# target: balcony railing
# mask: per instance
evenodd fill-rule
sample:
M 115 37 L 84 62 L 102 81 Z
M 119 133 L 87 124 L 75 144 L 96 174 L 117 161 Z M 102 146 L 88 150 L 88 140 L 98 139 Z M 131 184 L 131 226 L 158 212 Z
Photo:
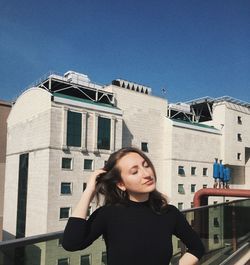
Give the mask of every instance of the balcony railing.
M 220 204 L 200 207 L 182 211 L 190 223 L 200 236 L 206 248 L 206 252 L 200 263 L 205 265 L 228 264 L 235 264 L 230 262 L 231 259 L 239 259 L 240 256 L 249 251 L 250 229 L 250 199 L 245 200 L 241 200 Z M 91 246 L 84 250 L 75 252 L 68 252 L 63 249 L 61 245 L 62 232 L 57 232 L 48 234 L 0 242 L 0 265 L 79 265 L 103 265 L 107 264 L 106 259 L 105 244 L 101 238 L 94 242 Z M 171 264 L 177 264 L 180 257 L 185 251 L 185 247 L 177 238 L 173 237 L 173 243 L 174 253 Z

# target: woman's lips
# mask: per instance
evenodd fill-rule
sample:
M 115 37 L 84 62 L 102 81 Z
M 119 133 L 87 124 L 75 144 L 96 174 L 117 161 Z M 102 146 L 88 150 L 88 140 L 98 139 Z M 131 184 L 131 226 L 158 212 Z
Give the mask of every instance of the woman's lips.
M 154 180 L 152 179 L 150 180 L 149 180 L 143 184 L 147 185 L 151 185 L 154 184 Z

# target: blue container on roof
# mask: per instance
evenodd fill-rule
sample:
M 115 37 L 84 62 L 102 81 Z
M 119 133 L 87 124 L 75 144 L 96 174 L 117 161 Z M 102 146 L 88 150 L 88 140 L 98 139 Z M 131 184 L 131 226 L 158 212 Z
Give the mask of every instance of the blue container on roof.
M 213 165 L 213 178 L 218 179 L 219 177 L 219 166 L 218 162 L 215 161 Z

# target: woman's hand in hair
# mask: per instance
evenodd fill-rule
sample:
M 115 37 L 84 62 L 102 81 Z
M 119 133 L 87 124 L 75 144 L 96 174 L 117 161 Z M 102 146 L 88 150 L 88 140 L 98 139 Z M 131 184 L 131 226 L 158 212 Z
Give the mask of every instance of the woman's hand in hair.
M 102 169 L 98 169 L 96 170 L 91 174 L 87 183 L 87 185 L 86 190 L 87 190 L 93 193 L 94 196 L 96 189 L 96 180 L 100 174 L 107 172 L 107 171 Z
M 96 180 L 99 175 L 106 172 L 106 171 L 102 169 L 97 169 L 99 170 L 96 170 L 91 174 L 87 183 L 87 186 L 82 195 L 80 200 L 73 211 L 71 216 L 85 219 L 87 218 L 88 209 L 91 202 L 95 194 L 96 190 Z

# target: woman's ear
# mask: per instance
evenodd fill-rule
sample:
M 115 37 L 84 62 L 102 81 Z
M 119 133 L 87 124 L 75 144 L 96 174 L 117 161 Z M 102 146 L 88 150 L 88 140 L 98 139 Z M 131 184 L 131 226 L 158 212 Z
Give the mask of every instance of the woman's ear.
M 116 185 L 120 190 L 125 191 L 126 191 L 126 188 L 123 182 L 124 181 L 121 181 L 116 184 Z

